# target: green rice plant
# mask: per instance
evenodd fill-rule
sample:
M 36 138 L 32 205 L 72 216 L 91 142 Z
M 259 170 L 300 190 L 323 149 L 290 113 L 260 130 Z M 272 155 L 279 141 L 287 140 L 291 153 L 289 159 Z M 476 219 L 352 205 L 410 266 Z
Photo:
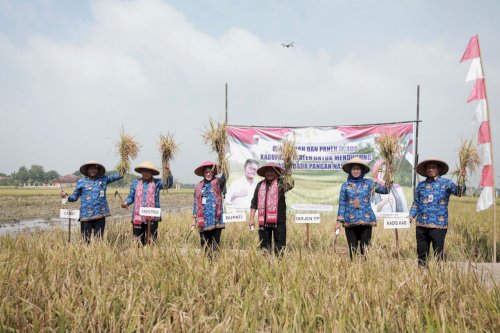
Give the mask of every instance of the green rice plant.
M 162 166 L 162 177 L 163 183 L 168 185 L 168 178 L 171 174 L 169 163 L 175 156 L 179 149 L 179 145 L 175 141 L 172 134 L 168 133 L 165 135 L 160 135 L 159 148 L 161 154 Z
M 218 157 L 218 162 L 221 169 L 216 172 L 223 172 L 226 176 L 229 175 L 230 169 L 230 165 L 227 159 L 227 148 L 228 144 L 227 137 L 227 123 L 221 123 L 217 122 L 210 118 L 209 123 L 203 135 L 204 142 L 210 146 L 211 151 L 216 152 Z
M 398 168 L 396 161 L 399 156 L 401 152 L 399 141 L 399 137 L 394 133 L 382 133 L 376 140 L 376 144 L 380 155 L 386 166 L 386 171 L 384 177 L 384 184 L 388 184 L 386 185 L 389 186 L 394 182 L 394 175 Z
M 462 143 L 459 149 L 459 164 L 456 169 L 452 173 L 453 176 L 457 178 L 457 182 L 460 188 L 463 189 L 466 183 L 467 179 L 466 177 L 467 173 L 471 174 L 475 172 L 479 167 L 481 163 L 479 153 L 477 147 L 472 145 L 473 141 L 472 139 L 468 140 L 467 139 L 462 141 Z M 463 193 L 460 193 L 461 196 Z
M 283 161 L 284 167 L 283 184 L 289 186 L 293 184 L 292 172 L 293 164 L 298 162 L 299 156 L 295 146 L 295 139 L 283 138 L 280 145 L 277 150 L 277 152 L 280 156 Z
M 135 139 L 135 138 L 130 135 L 125 133 L 123 128 L 122 129 L 119 142 L 117 143 L 118 153 L 120 160 L 116 167 L 116 169 L 122 176 L 129 172 L 130 168 L 130 159 L 134 159 L 137 157 L 139 150 L 139 145 Z
M 69 245 L 65 229 L 0 236 L 0 331 L 104 331 L 247 332 L 290 331 L 311 332 L 354 331 L 358 332 L 429 331 L 500 331 L 500 294 L 497 281 L 487 274 L 474 270 L 474 262 L 491 258 L 492 235 L 489 215 L 476 214 L 470 210 L 476 200 L 462 197 L 450 201 L 450 223 L 445 250 L 447 259 L 443 264 L 430 259 L 428 270 L 419 268 L 416 261 L 415 226 L 400 232 L 400 257 L 394 256 L 396 250 L 392 232 L 379 226 L 374 228 L 371 248 L 365 258 L 358 257 L 351 261 L 347 255 L 333 251 L 334 216 L 324 216 L 320 225 L 311 225 L 311 249 L 304 246 L 305 226 L 293 223 L 293 214 L 289 211 L 287 225 L 287 251 L 281 259 L 259 251 L 257 233 L 249 231 L 244 223 L 227 224 L 223 234 L 220 254 L 211 260 L 200 251 L 199 235 L 194 234 L 187 240 L 192 212 L 165 213 L 160 223 L 158 244 L 142 248 L 132 235 L 131 217 L 115 215 L 107 220 L 104 241 L 94 240 L 88 245 L 82 244 L 77 229 Z M 192 191 L 177 192 L 173 190 L 161 196 L 162 207 L 192 206 Z M 112 210 L 124 215 L 124 211 L 114 199 L 110 204 Z M 347 243 L 343 231 L 336 244 L 344 249 Z M 472 246 L 478 246 L 477 257 L 473 256 Z

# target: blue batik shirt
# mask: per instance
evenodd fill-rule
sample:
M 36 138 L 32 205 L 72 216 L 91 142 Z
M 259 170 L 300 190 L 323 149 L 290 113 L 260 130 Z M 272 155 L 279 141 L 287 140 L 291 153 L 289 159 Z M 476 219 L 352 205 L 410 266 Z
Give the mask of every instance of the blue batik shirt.
M 448 208 L 449 198 L 452 194 L 458 196 L 465 191 L 465 185 L 462 189 L 450 180 L 445 178 L 437 177 L 436 179 L 428 178 L 424 181 L 420 182 L 415 190 L 414 201 L 410 211 L 410 217 L 412 218 L 417 217 L 417 226 L 432 228 L 447 229 L 448 225 Z
M 106 194 L 107 185 L 122 178 L 119 174 L 114 174 L 93 178 L 85 177 L 78 180 L 74 191 L 72 195 L 68 197 L 68 202 L 76 202 L 80 197 L 80 221 L 87 221 L 96 220 L 105 217 L 110 216 L 110 213 L 107 201 Z
M 216 211 L 216 197 L 214 191 L 212 190 L 212 186 L 211 182 L 205 181 L 201 190 L 202 196 L 206 198 L 206 202 L 203 206 L 203 210 L 205 222 L 205 226 L 202 231 L 207 231 L 215 229 L 221 229 L 225 228 L 223 220 L 223 206 L 221 201 L 220 207 L 220 218 L 221 219 L 217 220 Z M 216 178 L 218 181 L 221 193 L 221 200 L 222 202 L 222 191 L 226 181 L 223 173 L 220 177 Z M 194 199 L 193 216 L 197 216 L 196 197 Z M 196 191 L 194 195 L 196 196 Z
M 160 208 L 160 190 L 162 189 L 171 188 L 173 184 L 173 175 L 169 175 L 167 180 L 168 186 L 165 186 L 161 179 L 152 178 L 152 181 L 154 181 L 156 187 L 155 192 L 155 208 Z M 136 189 L 139 179 L 134 179 L 130 187 L 130 191 L 126 200 L 126 204 L 130 206 L 135 200 L 135 195 Z M 142 205 L 146 204 L 147 191 L 151 183 L 152 182 L 143 182 L 143 190 Z M 135 214 L 135 204 L 132 213 L 132 218 Z
M 363 178 L 356 182 L 348 181 L 343 183 L 341 189 L 339 196 L 339 206 L 337 218 L 339 222 L 343 223 L 344 227 L 349 227 L 359 225 L 376 225 L 377 221 L 371 206 L 371 202 L 372 188 L 377 193 L 384 194 L 388 194 L 389 192 L 387 188 L 369 179 Z M 355 208 L 355 201 L 356 197 L 359 201 L 359 208 Z

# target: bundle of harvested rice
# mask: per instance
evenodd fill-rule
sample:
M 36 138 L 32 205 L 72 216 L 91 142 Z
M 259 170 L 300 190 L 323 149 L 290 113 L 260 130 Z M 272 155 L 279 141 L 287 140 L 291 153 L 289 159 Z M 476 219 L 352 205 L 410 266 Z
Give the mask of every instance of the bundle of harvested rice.
M 168 133 L 165 136 L 160 134 L 159 149 L 161 154 L 162 166 L 162 177 L 163 183 L 167 185 L 167 189 L 169 184 L 168 182 L 168 178 L 171 174 L 170 169 L 169 162 L 174 159 L 175 155 L 179 149 L 179 145 L 175 142 L 172 134 Z
M 285 173 L 283 176 L 283 180 L 285 185 L 292 185 L 293 180 L 291 173 L 294 163 L 298 162 L 299 155 L 295 147 L 295 140 L 293 139 L 283 138 L 280 145 L 277 150 L 280 157 L 283 160 Z
M 218 163 L 221 167 L 221 171 L 228 177 L 230 171 L 229 164 L 226 157 L 227 139 L 227 123 L 216 123 L 213 119 L 209 118 L 209 125 L 206 130 L 203 134 L 204 142 L 209 144 L 212 151 L 216 152 L 218 157 Z
M 120 141 L 117 143 L 118 153 L 120 160 L 116 167 L 116 169 L 122 176 L 126 174 L 130 169 L 130 159 L 135 159 L 139 151 L 139 146 L 135 138 L 125 133 L 123 129 L 120 135 Z
M 467 173 L 471 174 L 475 172 L 479 167 L 481 163 L 479 154 L 478 150 L 476 146 L 472 145 L 472 139 L 468 140 L 463 140 L 461 145 L 459 149 L 459 165 L 456 170 L 452 173 L 454 177 L 457 177 L 457 182 L 461 190 L 463 189 L 467 180 Z M 464 193 L 460 193 L 461 196 Z
M 386 166 L 386 170 L 385 174 L 383 178 L 384 182 L 387 186 L 391 186 L 394 181 L 394 175 L 397 168 L 396 164 L 396 160 L 399 156 L 401 152 L 398 136 L 393 133 L 383 133 L 377 138 L 376 143 L 380 156 L 384 162 Z

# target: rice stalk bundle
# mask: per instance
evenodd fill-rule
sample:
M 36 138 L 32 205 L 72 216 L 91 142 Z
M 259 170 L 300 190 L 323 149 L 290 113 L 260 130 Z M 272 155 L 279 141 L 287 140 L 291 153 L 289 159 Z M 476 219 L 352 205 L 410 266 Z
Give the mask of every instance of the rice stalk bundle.
M 384 162 L 386 166 L 386 171 L 383 179 L 386 186 L 390 186 L 394 181 L 394 175 L 397 169 L 396 162 L 397 157 L 401 154 L 401 149 L 399 143 L 399 139 L 397 135 L 393 133 L 383 133 L 377 138 L 376 143 L 381 158 Z
M 280 157 L 283 160 L 285 173 L 283 176 L 283 180 L 285 185 L 292 185 L 293 179 L 291 173 L 293 166 L 293 164 L 297 162 L 299 158 L 299 155 L 295 147 L 295 140 L 290 139 L 286 138 L 283 138 L 280 145 L 277 150 Z
M 159 149 L 161 154 L 162 168 L 162 179 L 164 184 L 168 185 L 168 178 L 171 174 L 170 168 L 169 166 L 169 162 L 174 159 L 175 155 L 179 149 L 179 145 L 175 141 L 172 134 L 168 133 L 165 135 L 160 134 Z
M 479 167 L 481 163 L 479 153 L 477 147 L 472 144 L 472 139 L 462 141 L 462 143 L 459 149 L 459 165 L 456 170 L 452 173 L 454 177 L 457 177 L 457 182 L 461 191 L 463 189 L 467 180 L 467 173 L 471 174 L 475 172 Z M 462 171 L 465 171 L 465 174 L 462 174 Z
M 117 143 L 118 153 L 120 160 L 116 167 L 116 169 L 121 176 L 125 175 L 130 169 L 130 159 L 134 159 L 137 157 L 139 150 L 139 145 L 135 139 L 135 138 L 127 134 L 122 130 L 120 137 L 120 141 Z
M 228 144 L 227 139 L 227 123 L 219 123 L 210 118 L 209 121 L 209 125 L 203 135 L 204 142 L 210 146 L 211 151 L 216 152 L 221 170 L 226 176 L 229 175 L 230 168 L 226 156 L 226 149 Z

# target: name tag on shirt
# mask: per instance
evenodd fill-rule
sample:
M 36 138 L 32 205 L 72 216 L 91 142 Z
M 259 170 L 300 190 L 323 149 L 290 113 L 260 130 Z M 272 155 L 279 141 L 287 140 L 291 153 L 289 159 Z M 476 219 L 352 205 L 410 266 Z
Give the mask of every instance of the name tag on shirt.
M 104 190 L 100 190 L 99 195 L 99 197 L 103 198 L 104 196 Z
M 430 202 L 428 203 L 433 202 L 433 196 L 431 193 L 428 197 L 428 200 L 426 201 Z
M 207 202 L 207 201 L 206 197 L 202 197 L 202 203 L 204 206 Z

